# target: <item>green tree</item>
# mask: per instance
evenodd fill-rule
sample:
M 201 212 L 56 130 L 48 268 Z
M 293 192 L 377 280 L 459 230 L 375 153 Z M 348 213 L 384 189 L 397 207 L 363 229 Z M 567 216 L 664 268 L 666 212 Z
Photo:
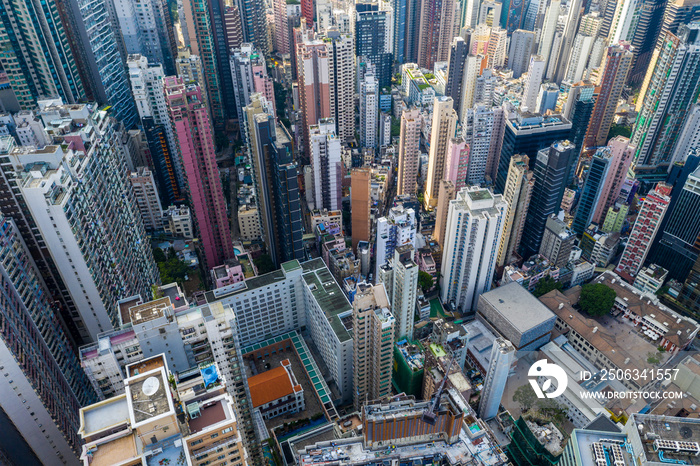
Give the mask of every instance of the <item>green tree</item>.
M 608 140 L 609 140 L 617 136 L 623 136 L 629 138 L 631 134 L 631 128 L 625 126 L 613 124 L 610 129 L 608 135 Z
M 535 404 L 537 400 L 537 396 L 532 387 L 529 383 L 524 385 L 523 385 L 516 389 L 513 395 L 513 401 L 518 403 L 520 405 L 521 411 L 525 412 L 526 411 Z
M 162 249 L 158 248 L 154 248 L 153 253 L 154 259 L 157 263 L 164 262 L 167 260 L 166 256 Z
M 553 290 L 562 290 L 563 286 L 561 282 L 554 280 L 551 276 L 547 276 L 537 282 L 533 294 L 536 298 L 544 295 Z
M 268 273 L 274 271 L 275 269 L 274 265 L 271 258 L 268 254 L 262 254 L 253 261 L 260 275 Z
M 423 292 L 427 292 L 429 290 L 433 287 L 434 283 L 433 277 L 428 273 L 424 271 L 419 271 L 418 276 L 418 284 L 423 291 Z
M 594 283 L 592 284 L 587 284 L 582 287 L 578 305 L 582 310 L 592 316 L 601 316 L 609 313 L 613 306 L 616 296 L 615 290 L 602 283 Z
M 396 137 L 400 135 L 400 121 L 392 116 L 391 121 L 391 138 Z

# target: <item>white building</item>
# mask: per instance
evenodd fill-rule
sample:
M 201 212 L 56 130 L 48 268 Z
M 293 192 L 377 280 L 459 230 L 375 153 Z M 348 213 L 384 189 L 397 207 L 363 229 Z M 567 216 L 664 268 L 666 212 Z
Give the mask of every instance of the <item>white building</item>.
M 462 122 L 462 133 L 465 141 L 469 146 L 470 150 L 466 184 L 481 184 L 487 174 L 493 177 L 496 167 L 497 159 L 500 155 L 505 125 L 505 117 L 504 110 L 500 107 L 477 105 L 466 110 Z
M 191 239 L 194 237 L 192 223 L 192 219 L 189 207 L 184 205 L 180 206 L 171 205 L 163 214 L 163 226 L 166 233 L 171 236 L 180 237 Z
M 383 147 L 391 145 L 391 115 L 387 113 L 381 112 L 379 119 L 379 137 L 378 141 L 379 147 Z
M 360 141 L 361 147 L 367 147 L 376 148 L 378 145 L 377 131 L 378 123 L 378 103 L 379 95 L 378 82 L 373 74 L 368 73 L 360 83 L 359 105 L 360 131 Z
M 450 203 L 448 214 L 445 245 L 443 250 L 441 276 L 441 300 L 456 310 L 467 313 L 476 309 L 477 298 L 480 294 L 490 289 L 496 263 L 507 207 L 501 195 L 494 195 L 490 190 L 473 186 L 463 188 Z
M 662 267 L 655 264 L 650 264 L 650 265 L 641 269 L 635 278 L 633 285 L 636 288 L 644 292 L 651 294 L 656 293 L 663 285 L 668 275 L 668 271 Z
M 498 337 L 492 346 L 489 368 L 485 376 L 479 407 L 479 417 L 485 420 L 489 420 L 497 415 L 511 366 L 515 358 L 515 348 L 508 340 Z
M 379 276 L 379 268 L 393 257 L 395 248 L 402 245 L 411 244 L 415 249 L 416 245 L 416 223 L 414 210 L 410 208 L 406 209 L 402 206 L 398 206 L 391 209 L 388 216 L 379 218 L 377 222 L 375 256 L 375 276 Z
M 40 119 L 34 115 L 33 111 L 23 110 L 13 116 L 16 126 L 15 130 L 21 146 L 34 146 L 41 148 L 51 143 L 51 139 L 47 133 Z
M 541 56 L 535 55 L 530 58 L 527 75 L 524 82 L 523 89 L 523 95 L 521 108 L 526 107 L 530 112 L 534 112 L 537 104 L 537 98 L 544 75 L 546 64 L 546 60 Z
M 158 230 L 162 227 L 163 211 L 158 196 L 154 178 L 152 173 L 147 167 L 138 167 L 136 172 L 131 172 L 129 180 L 133 189 L 137 205 L 142 217 L 145 229 L 149 231 L 154 231 Z
M 412 341 L 413 335 L 413 321 L 417 290 L 418 286 L 418 275 L 419 269 L 413 258 L 415 250 L 412 245 L 407 244 L 397 247 L 394 251 L 392 285 L 390 289 L 387 289 L 392 307 L 392 312 L 396 319 L 396 336 L 397 340 L 405 337 Z
M 336 126 L 333 118 L 324 118 L 319 121 L 317 125 L 309 125 L 309 143 L 311 151 L 310 156 L 314 179 L 313 190 L 316 209 L 339 210 L 341 206 L 342 189 L 341 182 L 342 171 L 341 150 L 341 140 L 336 134 Z

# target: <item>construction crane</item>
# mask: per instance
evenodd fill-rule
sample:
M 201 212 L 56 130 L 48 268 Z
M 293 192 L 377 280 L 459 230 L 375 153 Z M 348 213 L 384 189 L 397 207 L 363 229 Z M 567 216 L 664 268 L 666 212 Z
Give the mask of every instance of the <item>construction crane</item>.
M 455 359 L 454 355 L 450 361 L 447 367 L 445 374 L 432 402 L 429 406 L 423 413 L 422 417 L 422 421 L 432 426 L 436 425 L 437 416 L 436 412 L 439 406 L 441 397 L 445 386 L 446 381 L 450 372 L 451 367 Z

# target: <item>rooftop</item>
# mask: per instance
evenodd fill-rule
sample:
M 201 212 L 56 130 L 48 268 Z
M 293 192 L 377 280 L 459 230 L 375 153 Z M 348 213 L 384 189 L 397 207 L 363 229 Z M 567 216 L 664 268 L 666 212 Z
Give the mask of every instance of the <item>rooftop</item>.
M 569 439 L 570 447 L 573 451 L 578 464 L 591 465 L 596 465 L 595 449 L 606 451 L 612 456 L 611 450 L 615 445 L 623 443 L 627 441 L 627 436 L 624 434 L 598 430 L 592 430 L 588 429 L 575 429 Z M 626 465 L 631 465 L 635 464 L 626 449 L 621 449 Z
M 111 466 L 133 458 L 137 456 L 136 437 L 134 433 L 130 432 L 129 434 L 103 443 L 98 443 L 88 448 L 91 453 L 90 466 Z
M 647 462 L 659 462 L 683 464 L 700 465 L 700 443 L 700 419 L 696 419 L 640 414 L 633 414 L 626 425 L 638 427 L 634 429 L 625 429 L 630 437 L 638 437 L 638 439 L 630 438 L 632 444 L 639 442 L 642 446 Z
M 166 377 L 164 367 L 157 371 L 152 371 L 140 376 L 136 376 L 126 380 L 127 385 L 127 395 L 131 409 L 134 424 L 145 422 L 170 412 L 174 413 L 169 391 L 167 387 L 168 382 Z
M 201 406 L 199 410 L 199 416 L 188 421 L 189 428 L 191 433 L 195 434 L 209 427 L 219 423 L 227 419 L 233 417 L 222 399 L 219 399 L 215 402 Z
M 303 279 L 320 307 L 325 313 L 335 334 L 341 342 L 347 341 L 351 338 L 349 332 L 342 323 L 340 315 L 352 311 L 352 307 L 321 258 L 317 258 L 300 264 L 303 270 Z
M 553 313 L 527 290 L 517 283 L 512 282 L 482 294 L 479 298 L 497 310 L 501 317 L 505 319 L 522 333 L 523 333 L 544 323 L 555 317 Z
M 109 428 L 114 427 L 129 421 L 129 410 L 126 395 L 124 394 L 80 409 L 81 423 L 81 428 L 80 432 L 82 437 L 86 437 Z
M 284 367 L 280 366 L 248 378 L 248 383 L 250 390 L 252 404 L 254 408 L 258 407 L 294 393 L 294 389 L 292 386 L 289 375 Z
M 134 326 L 135 325 L 145 323 L 158 318 L 164 316 L 167 309 L 171 307 L 171 302 L 170 298 L 166 296 L 149 302 L 131 307 L 129 311 L 131 317 L 130 320 Z

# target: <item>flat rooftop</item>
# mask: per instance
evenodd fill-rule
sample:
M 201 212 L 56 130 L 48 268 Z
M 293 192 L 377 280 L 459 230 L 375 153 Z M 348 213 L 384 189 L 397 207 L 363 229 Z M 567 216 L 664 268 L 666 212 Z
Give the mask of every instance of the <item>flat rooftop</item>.
M 127 422 L 130 420 L 128 403 L 126 395 L 120 395 L 89 406 L 85 407 L 80 410 L 81 418 L 81 435 L 84 437 Z
M 127 389 L 134 420 L 136 424 L 158 417 L 171 411 L 170 391 L 167 387 L 168 382 L 165 377 L 165 371 L 161 367 L 160 371 L 146 374 L 142 377 L 129 379 Z
M 90 462 L 90 466 L 112 466 L 136 457 L 138 453 L 137 451 L 135 434 L 133 432 L 123 437 L 117 438 L 102 444 L 97 444 L 96 448 L 92 449 L 92 458 Z
M 218 400 L 215 403 L 200 407 L 200 415 L 197 417 L 188 421 L 191 434 L 195 434 L 209 427 L 217 424 L 227 419 L 233 419 L 234 417 L 231 412 L 225 404 L 223 400 Z
M 129 311 L 131 317 L 130 321 L 135 325 L 145 323 L 158 318 L 164 316 L 167 309 L 171 307 L 171 302 L 170 298 L 166 296 L 149 302 L 131 307 Z
M 127 377 L 131 377 L 146 373 L 151 371 L 162 367 L 165 368 L 164 354 L 160 354 L 155 356 L 135 362 L 126 366 L 127 373 Z
M 513 282 L 494 289 L 481 295 L 478 299 L 487 303 L 498 311 L 498 313 L 519 331 L 523 333 L 548 321 L 556 317 L 552 311 L 526 289 L 517 283 Z
M 577 464 L 589 465 L 596 465 L 596 460 L 594 451 L 594 447 L 597 443 L 597 448 L 602 448 L 610 453 L 613 445 L 619 445 L 627 441 L 627 435 L 620 433 L 616 433 L 605 431 L 575 429 L 569 439 L 572 445 Z M 621 451 L 625 464 L 631 466 L 635 464 L 626 449 L 624 447 Z
M 317 258 L 300 264 L 303 270 L 303 279 L 320 307 L 325 313 L 335 334 L 341 342 L 347 341 L 351 338 L 350 334 L 341 321 L 339 315 L 352 311 L 352 306 L 321 258 Z
M 638 428 L 626 430 L 629 436 L 639 436 L 647 462 L 659 462 L 696 465 L 700 465 L 700 455 L 696 456 L 695 452 L 700 452 L 700 419 L 638 414 L 633 414 L 627 424 Z M 652 438 L 653 442 L 644 442 L 646 436 Z M 666 461 L 662 461 L 662 454 Z M 680 452 L 675 451 L 678 448 Z

